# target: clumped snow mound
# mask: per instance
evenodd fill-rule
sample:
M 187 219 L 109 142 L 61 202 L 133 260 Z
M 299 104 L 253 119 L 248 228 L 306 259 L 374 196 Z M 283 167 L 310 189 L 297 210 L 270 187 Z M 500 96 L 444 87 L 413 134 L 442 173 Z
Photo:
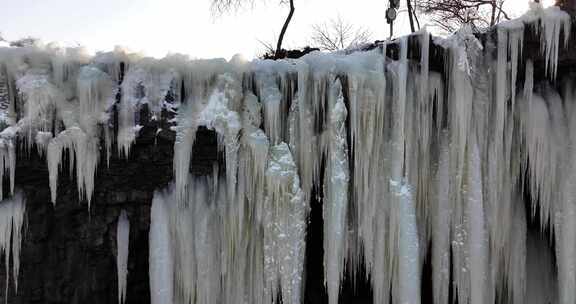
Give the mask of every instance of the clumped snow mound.
M 306 230 L 310 203 L 322 204 L 324 243 L 324 276 L 330 304 L 338 303 L 341 285 L 347 271 L 354 277 L 363 270 L 372 285 L 374 303 L 420 303 L 425 260 L 429 258 L 433 291 L 432 304 L 446 304 L 451 296 L 460 303 L 534 303 L 541 301 L 576 302 L 576 176 L 574 172 L 576 80 L 571 75 L 557 75 L 559 51 L 569 45 L 570 16 L 556 8 L 535 6 L 523 17 L 498 25 L 489 43 L 482 44 L 467 27 L 446 39 L 434 38 L 423 31 L 369 51 L 347 54 L 314 52 L 296 60 L 192 60 L 176 54 L 157 61 L 118 49 L 89 58 L 82 50 L 33 45 L 17 48 L 0 48 L 0 181 L 6 173 L 13 195 L 17 152 L 35 149 L 47 161 L 52 202 L 58 201 L 58 182 L 63 166 L 75 174 L 80 200 L 91 203 L 98 165 L 109 160 L 112 152 L 128 159 L 142 127 L 150 121 L 163 120 L 175 134 L 172 185 L 155 193 L 151 209 L 149 268 L 152 303 L 290 303 L 304 302 Z M 192 176 L 189 171 L 199 128 L 214 130 L 223 162 L 214 162 L 209 176 Z M 123 212 L 117 226 L 119 301 L 124 301 L 126 289 L 129 223 Z M 535 217 L 554 239 L 554 257 L 528 233 L 528 222 Z M 541 58 L 525 58 L 524 28 L 532 26 L 539 37 Z M 20 225 L 21 209 L 9 207 L 17 211 L 6 216 L 3 248 L 20 237 L 7 227 Z M 441 72 L 430 70 L 433 44 L 443 48 L 445 61 Z M 525 187 L 531 196 L 527 211 L 524 206 Z M 384 56 L 391 46 L 395 59 Z M 13 206 L 19 197 L 18 192 L 9 199 Z M 544 78 L 533 74 L 543 69 Z

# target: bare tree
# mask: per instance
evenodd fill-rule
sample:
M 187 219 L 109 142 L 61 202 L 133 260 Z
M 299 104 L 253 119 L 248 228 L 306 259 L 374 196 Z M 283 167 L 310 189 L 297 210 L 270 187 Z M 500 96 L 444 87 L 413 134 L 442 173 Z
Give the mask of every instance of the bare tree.
M 407 9 L 411 31 L 413 34 L 415 31 L 415 25 L 414 21 L 416 20 L 417 24 L 418 22 L 418 27 L 419 29 L 419 25 L 415 10 L 413 6 L 412 5 L 412 0 L 406 0 Z
M 420 0 L 417 4 L 418 9 L 430 18 L 432 22 L 443 30 L 449 32 L 453 32 L 465 24 L 471 25 L 474 31 L 480 31 L 489 27 L 493 26 L 497 23 L 505 19 L 510 20 L 508 13 L 503 8 L 504 0 Z
M 356 27 L 350 23 L 345 21 L 339 16 L 338 18 L 332 19 L 327 23 L 313 25 L 313 29 L 312 40 L 314 44 L 324 50 L 330 51 L 334 51 L 351 47 L 354 47 L 370 41 L 372 35 L 370 31 L 362 27 Z
M 220 14 L 233 10 L 237 10 L 244 5 L 253 5 L 255 0 L 212 0 L 212 7 L 213 11 Z M 275 55 L 275 60 L 281 57 L 283 53 L 282 46 L 283 40 L 288 27 L 295 11 L 294 0 L 279 0 L 281 4 L 289 4 L 289 13 L 285 20 L 279 35 L 276 46 Z

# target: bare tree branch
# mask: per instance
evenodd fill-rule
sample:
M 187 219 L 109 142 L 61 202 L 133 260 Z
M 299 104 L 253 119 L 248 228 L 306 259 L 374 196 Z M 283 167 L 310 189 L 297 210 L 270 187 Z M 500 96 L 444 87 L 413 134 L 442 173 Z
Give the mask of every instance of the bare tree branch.
M 214 15 L 221 15 L 228 12 L 240 10 L 239 9 L 244 6 L 253 6 L 255 0 L 212 0 L 211 5 L 211 10 Z
M 290 11 L 284 23 L 279 36 L 277 43 L 276 51 L 275 55 L 275 59 L 277 59 L 281 57 L 282 48 L 282 44 L 284 36 L 290 22 L 295 11 L 293 0 L 289 0 L 290 10 Z
M 357 46 L 370 41 L 372 35 L 370 31 L 362 27 L 356 27 L 350 23 L 345 21 L 340 16 L 335 19 L 331 19 L 328 23 L 312 25 L 313 33 L 311 39 L 315 45 L 324 50 L 331 51 L 335 51 Z
M 481 31 L 505 19 L 510 19 L 509 15 L 503 8 L 505 0 L 420 0 L 416 5 L 423 14 L 428 15 L 432 22 L 443 30 L 449 32 L 454 32 L 462 26 L 466 24 L 470 25 L 474 31 Z

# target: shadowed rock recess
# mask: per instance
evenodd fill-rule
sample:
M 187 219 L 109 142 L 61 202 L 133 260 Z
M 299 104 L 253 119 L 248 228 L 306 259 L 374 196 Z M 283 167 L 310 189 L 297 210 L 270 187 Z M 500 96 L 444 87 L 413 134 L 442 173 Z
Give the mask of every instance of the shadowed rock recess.
M 467 28 L 444 40 L 424 32 L 339 53 L 312 52 L 296 60 L 190 60 L 180 54 L 157 60 L 118 50 L 89 57 L 80 49 L 33 45 L 0 50 L 0 159 L 3 200 L 0 204 L 0 245 L 4 267 L 0 267 L 0 297 L 8 303 L 179 303 L 282 303 L 287 304 L 308 303 L 576 303 L 576 40 L 570 15 L 555 7 L 546 9 L 536 5 L 523 17 L 501 24 L 486 34 L 473 34 Z

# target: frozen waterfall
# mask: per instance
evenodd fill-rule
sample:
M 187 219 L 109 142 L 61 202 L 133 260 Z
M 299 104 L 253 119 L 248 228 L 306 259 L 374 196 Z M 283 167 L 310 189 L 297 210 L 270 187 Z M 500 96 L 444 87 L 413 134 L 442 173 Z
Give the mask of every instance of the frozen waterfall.
M 15 188 L 16 161 L 35 150 L 46 160 L 52 203 L 58 203 L 59 178 L 65 173 L 74 177 L 79 197 L 90 208 L 100 166 L 109 165 L 111 156 L 128 160 L 146 123 L 161 121 L 174 136 L 173 181 L 164 189 L 156 189 L 150 210 L 149 271 L 151 302 L 157 304 L 303 303 L 307 274 L 307 246 L 322 246 L 323 276 L 329 304 L 338 304 L 345 279 L 370 283 L 374 303 L 536 303 L 575 303 L 576 292 L 576 77 L 557 63 L 566 48 L 575 53 L 570 16 L 559 9 L 536 6 L 520 18 L 500 24 L 480 40 L 466 27 L 448 38 L 433 37 L 425 31 L 372 45 L 370 49 L 331 53 L 312 52 L 298 59 L 241 61 L 195 60 L 176 54 L 157 60 L 118 50 L 89 57 L 77 49 L 45 47 L 0 48 L 0 104 L 9 105 L 0 109 L 0 179 L 11 186 L 1 194 L 11 194 L 0 203 L 1 247 L 16 279 L 24 204 L 22 195 Z M 118 300 L 125 301 L 130 224 L 125 212 L 120 213 L 117 226 Z M 208 129 L 216 138 L 218 155 L 206 175 L 191 171 L 198 134 Z M 320 204 L 323 242 L 306 243 L 312 204 Z M 540 44 L 536 52 L 528 52 L 525 44 L 530 40 Z M 424 285 L 431 286 L 431 299 L 424 298 Z

